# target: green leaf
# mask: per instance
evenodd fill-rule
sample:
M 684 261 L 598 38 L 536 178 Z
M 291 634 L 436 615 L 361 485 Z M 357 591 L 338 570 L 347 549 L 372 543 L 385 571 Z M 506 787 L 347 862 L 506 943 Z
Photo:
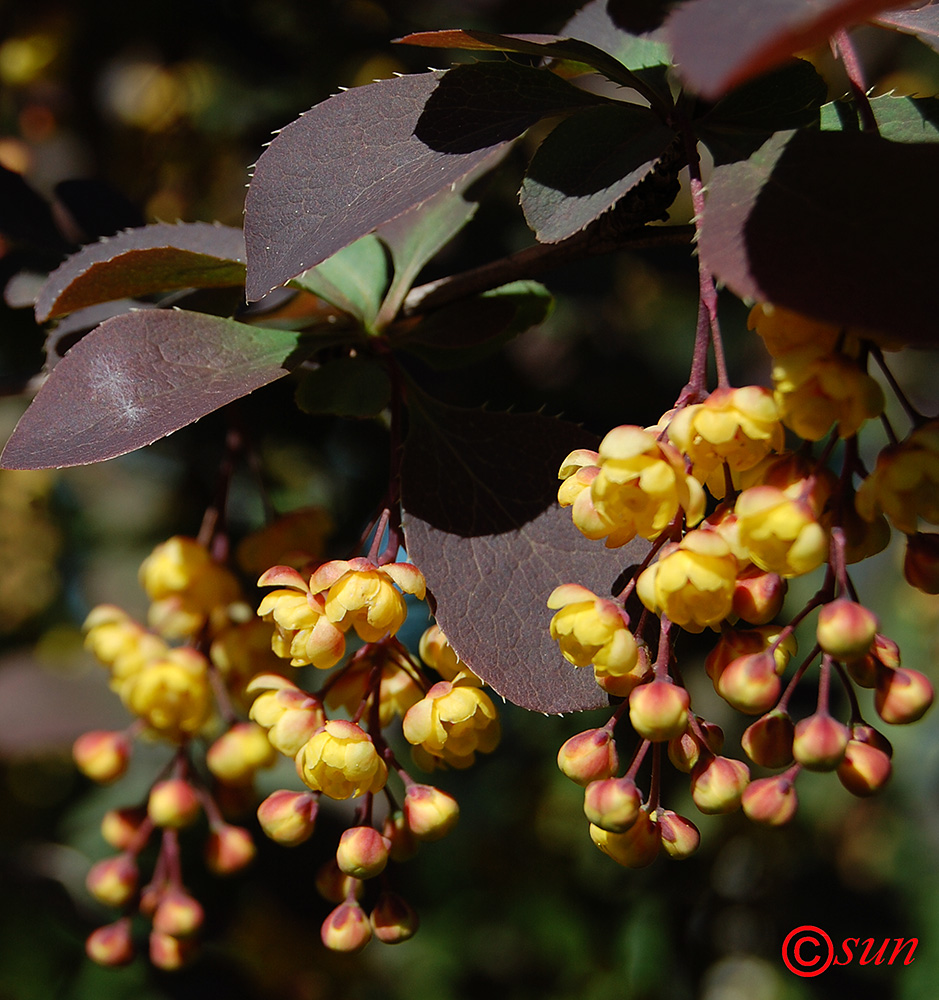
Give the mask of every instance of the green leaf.
M 711 152 L 717 165 L 749 157 L 775 132 L 813 125 L 818 121 L 820 110 L 827 96 L 827 86 L 811 64 L 804 60 L 794 60 L 785 66 L 765 74 L 740 86 L 718 101 L 694 123 L 695 131 Z
M 388 287 L 390 274 L 388 256 L 380 240 L 370 233 L 332 255 L 327 260 L 292 279 L 288 284 L 318 296 L 336 307 L 360 320 L 365 328 L 371 330 Z
M 624 65 L 633 70 L 671 64 L 672 60 L 670 49 L 658 27 L 660 21 L 658 17 L 653 17 L 648 24 L 626 25 L 620 11 L 614 9 L 608 0 L 593 0 L 576 13 L 561 29 L 561 34 L 588 42 L 608 53 Z
M 418 325 L 396 341 L 404 348 L 434 367 L 445 369 L 465 366 L 488 356 L 513 337 L 545 321 L 553 306 L 553 297 L 544 286 L 534 281 L 520 280 L 440 308 L 426 316 Z
M 526 219 L 540 242 L 558 242 L 581 230 L 601 215 L 647 176 L 675 139 L 675 133 L 648 108 L 623 103 L 583 111 L 558 125 L 542 143 L 532 160 L 522 186 L 520 199 Z
M 391 397 L 391 386 L 389 378 L 383 366 L 373 358 L 361 355 L 344 357 L 331 361 L 308 373 L 297 388 L 296 403 L 302 411 L 312 414 L 329 414 L 346 417 L 367 418 L 377 416 L 389 404 Z
M 870 100 L 871 105 L 881 136 L 886 139 L 897 142 L 939 142 L 939 99 L 934 97 L 924 98 L 898 97 L 890 94 Z M 837 101 L 825 104 L 821 110 L 821 129 L 828 131 L 860 131 L 856 107 L 852 102 Z

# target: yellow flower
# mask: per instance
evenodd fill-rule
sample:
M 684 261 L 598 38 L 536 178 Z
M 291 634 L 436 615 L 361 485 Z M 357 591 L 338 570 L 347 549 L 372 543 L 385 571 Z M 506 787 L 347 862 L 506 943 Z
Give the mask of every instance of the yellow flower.
M 822 564 L 828 556 L 828 533 L 819 521 L 814 506 L 805 500 L 792 498 L 776 486 L 762 485 L 750 488 L 741 493 L 735 506 L 736 526 L 739 539 L 753 563 L 766 571 L 776 573 L 783 577 L 799 576 L 810 572 Z
M 554 589 L 548 599 L 548 608 L 559 609 L 552 619 L 550 625 L 551 638 L 558 642 L 562 655 L 577 668 L 591 664 L 599 666 L 609 673 L 626 674 L 637 665 L 637 648 L 634 637 L 628 628 L 628 618 L 623 608 L 612 600 L 600 598 L 588 589 L 576 584 L 565 584 Z
M 636 591 L 643 604 L 653 613 L 664 614 L 673 622 L 692 632 L 701 632 L 705 626 L 716 627 L 731 614 L 738 564 L 728 543 L 716 530 L 691 531 L 676 545 L 669 545 L 663 549 L 658 561 L 644 570 L 637 580 Z
M 845 438 L 855 435 L 865 420 L 877 417 L 884 411 L 884 395 L 878 383 L 859 368 L 856 362 L 840 354 L 831 354 L 819 357 L 813 349 L 788 353 L 776 358 L 772 375 L 775 388 L 775 397 L 782 421 L 802 438 L 813 441 L 821 440 L 835 423 L 839 436 Z
M 573 524 L 588 538 L 596 540 L 608 537 L 613 526 L 597 512 L 593 502 L 591 487 L 599 472 L 599 456 L 597 452 L 585 449 L 577 449 L 569 454 L 560 467 L 558 475 L 563 481 L 558 491 L 558 501 L 562 507 L 571 507 Z
M 775 358 L 794 350 L 811 349 L 819 355 L 831 353 L 835 349 L 841 330 L 839 326 L 809 317 L 784 308 L 766 303 L 757 303 L 751 310 L 748 320 L 748 328 L 756 331 L 763 340 L 768 353 Z
M 99 605 L 90 612 L 84 623 L 85 645 L 111 673 L 110 687 L 117 692 L 124 680 L 154 660 L 163 656 L 170 650 L 165 642 L 136 622 L 120 608 L 110 605 Z
M 784 442 L 784 431 L 779 419 L 778 409 L 771 392 L 761 386 L 746 386 L 741 388 L 716 389 L 704 403 L 687 406 L 677 412 L 668 426 L 668 439 L 692 461 L 694 477 L 706 484 L 713 496 L 723 497 L 725 490 L 724 463 L 728 465 L 732 475 L 753 468 L 770 453 L 781 450 Z
M 438 624 L 433 624 L 422 634 L 419 644 L 419 653 L 422 660 L 436 671 L 445 680 L 452 681 L 461 680 L 480 686 L 484 683 L 458 656 Z
M 387 777 L 387 767 L 379 755 L 369 735 L 357 725 L 343 720 L 329 720 L 321 730 L 314 734 L 299 752 L 296 759 L 298 771 L 303 782 L 314 791 L 321 791 L 330 798 L 341 800 L 379 791 L 384 787 Z
M 170 739 L 179 740 L 197 733 L 208 721 L 212 708 L 212 698 L 208 675 L 208 665 L 205 657 L 188 647 L 169 650 L 163 657 L 148 664 L 128 677 L 122 684 L 118 693 L 128 710 L 142 718 L 151 729 Z
M 488 753 L 495 749 L 500 739 L 500 725 L 496 709 L 491 700 L 479 687 L 463 682 L 441 681 L 433 686 L 424 698 L 410 708 L 403 719 L 403 735 L 412 745 L 419 746 L 431 755 L 457 768 L 469 767 L 474 761 L 476 752 Z
M 868 521 L 874 521 L 882 511 L 898 529 L 909 535 L 915 533 L 920 518 L 931 524 L 939 524 L 939 421 L 932 421 L 913 431 L 906 440 L 883 449 L 878 456 L 875 469 L 859 487 L 855 499 L 857 512 Z
M 250 718 L 267 731 L 267 737 L 271 745 L 283 754 L 293 758 L 325 723 L 325 715 L 320 701 L 279 675 L 260 675 L 250 682 L 247 689 L 249 694 L 258 694 L 249 712 Z
M 407 611 L 403 593 L 412 594 L 423 600 L 426 586 L 423 576 L 417 568 L 408 563 L 392 563 L 378 566 L 363 558 L 357 558 L 349 561 L 336 560 L 323 564 L 311 575 L 309 587 L 312 596 L 325 595 L 325 612 L 329 621 L 346 631 L 352 627 L 364 642 L 375 642 L 388 635 L 394 635 L 405 621 Z
M 286 587 L 265 595 L 256 613 L 266 621 L 274 621 L 276 629 L 271 641 L 274 652 L 282 658 L 289 658 L 291 665 L 297 667 L 311 664 L 320 669 L 332 668 L 345 653 L 345 626 L 330 621 L 326 613 L 324 595 L 311 593 L 308 583 L 297 571 L 285 566 L 277 566 L 267 571 L 258 581 L 259 586 L 280 584 Z

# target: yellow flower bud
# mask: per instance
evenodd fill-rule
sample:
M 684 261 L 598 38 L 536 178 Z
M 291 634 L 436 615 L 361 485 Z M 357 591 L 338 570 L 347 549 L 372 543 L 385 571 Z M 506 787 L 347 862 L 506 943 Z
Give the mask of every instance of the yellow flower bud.
M 72 751 L 74 761 L 83 774 L 95 781 L 105 784 L 115 781 L 126 772 L 131 750 L 131 744 L 125 732 L 92 731 L 84 734 L 76 740 Z
M 114 923 L 97 928 L 86 939 L 85 950 L 88 957 L 97 964 L 107 967 L 115 967 L 125 965 L 132 961 L 135 955 L 130 918 L 124 917 Z
M 419 655 L 426 664 L 435 670 L 446 681 L 464 680 L 482 687 L 483 682 L 457 655 L 438 624 L 433 624 L 422 634 L 419 644 Z
M 643 808 L 639 812 L 637 819 L 626 831 L 619 833 L 609 832 L 593 824 L 589 825 L 589 835 L 598 848 L 622 866 L 630 868 L 642 868 L 652 863 L 658 854 L 662 844 L 659 824 L 651 817 L 647 809 Z
M 213 705 L 206 658 L 187 646 L 167 651 L 165 656 L 148 664 L 123 682 L 119 694 L 128 710 L 141 717 L 151 729 L 172 740 L 178 740 L 194 734 L 208 721 Z
M 276 750 L 271 744 L 264 729 L 252 721 L 235 724 L 212 744 L 207 753 L 206 763 L 210 771 L 220 782 L 236 785 L 250 785 L 259 769 L 272 767 L 276 761 Z
M 321 936 L 324 946 L 333 951 L 352 953 L 358 952 L 367 945 L 372 935 L 371 925 L 367 916 L 357 902 L 343 902 L 330 913 L 322 925 Z
M 782 489 L 768 485 L 751 487 L 739 495 L 735 508 L 739 537 L 753 563 L 768 572 L 776 573 L 785 578 L 807 574 L 819 566 L 827 559 L 829 545 L 828 534 L 808 502 L 789 498 Z
M 459 805 L 453 797 L 435 787 L 421 784 L 412 784 L 407 787 L 404 804 L 404 815 L 407 826 L 414 837 L 420 841 L 435 841 L 447 835 L 459 819 Z

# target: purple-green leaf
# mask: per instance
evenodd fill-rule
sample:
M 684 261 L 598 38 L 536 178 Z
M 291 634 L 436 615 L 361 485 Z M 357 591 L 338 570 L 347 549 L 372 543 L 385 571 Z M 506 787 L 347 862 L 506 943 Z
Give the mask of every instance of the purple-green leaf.
M 831 322 L 885 331 L 905 343 L 923 346 L 939 343 L 935 276 L 939 271 L 939 244 L 934 237 L 939 227 L 939 145 L 932 143 L 895 143 L 869 133 L 805 131 L 778 133 L 747 160 L 716 168 L 709 184 L 699 243 L 701 258 L 737 295 L 778 304 Z
M 939 6 L 929 6 L 914 10 L 903 10 L 881 15 L 874 19 L 874 23 L 884 27 L 894 28 L 913 35 L 934 50 L 939 51 Z
M 671 64 L 671 53 L 660 28 L 669 4 L 655 0 L 592 0 L 573 16 L 561 29 L 561 33 L 575 39 L 583 40 L 612 55 L 616 60 L 633 69 L 638 69 Z
M 510 63 L 489 63 L 385 80 L 341 93 L 318 105 L 283 129 L 258 161 L 246 201 L 245 233 L 248 259 L 248 298 L 257 299 L 356 240 L 502 157 L 505 145 L 543 117 L 604 101 L 575 88 L 551 74 Z
M 882 11 L 901 4 L 882 0 L 690 0 L 674 9 L 666 20 L 665 29 L 679 73 L 691 88 L 706 98 L 715 99 L 746 80 L 779 65 L 795 53 L 824 42 L 838 29 L 861 22 Z
M 149 310 L 127 313 L 107 320 L 76 344 L 55 367 L 17 425 L 0 459 L 3 468 L 34 469 L 80 465 L 106 460 L 140 448 L 287 374 L 305 355 L 294 332 L 250 326 L 232 320 L 178 310 Z
M 571 523 L 570 513 L 556 505 L 557 469 L 570 450 L 597 445 L 593 437 L 575 425 L 539 414 L 519 415 L 452 408 L 412 392 L 409 399 L 410 430 L 406 441 L 402 474 L 405 534 L 409 558 L 422 569 L 435 600 L 437 621 L 462 659 L 502 696 L 525 708 L 552 714 L 601 707 L 608 701 L 596 684 L 591 669 L 577 670 L 561 656 L 548 631 L 551 615 L 545 603 L 555 585 L 575 581 L 608 596 L 623 568 L 641 560 L 646 542 L 613 551 L 583 537 Z
M 647 108 L 623 103 L 585 110 L 559 124 L 546 138 L 533 157 L 521 189 L 521 203 L 527 221 L 540 242 L 554 243 L 569 237 L 585 228 L 643 180 L 675 140 L 675 133 Z
M 103 302 L 192 287 L 203 288 L 239 287 L 245 280 L 243 231 L 232 227 L 202 223 L 160 223 L 129 230 L 86 246 L 71 256 L 50 275 L 38 298 L 35 309 L 37 320 L 43 322 Z

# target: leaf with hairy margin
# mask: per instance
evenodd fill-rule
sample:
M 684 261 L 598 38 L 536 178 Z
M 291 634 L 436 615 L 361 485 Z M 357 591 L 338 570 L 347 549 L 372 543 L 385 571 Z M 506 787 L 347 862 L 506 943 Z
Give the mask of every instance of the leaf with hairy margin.
M 585 537 L 571 524 L 571 515 L 557 504 L 557 469 L 571 449 L 596 446 L 596 439 L 576 425 L 539 414 L 510 414 L 452 408 L 413 390 L 409 394 L 409 432 L 405 444 L 402 472 L 404 527 L 409 558 L 422 570 L 435 600 L 437 621 L 460 657 L 498 693 L 521 707 L 550 714 L 601 707 L 608 702 L 589 669 L 578 670 L 562 657 L 549 632 L 551 614 L 545 603 L 555 585 L 576 582 L 607 596 L 624 568 L 641 560 L 649 544 L 640 540 L 615 551 Z
M 242 231 L 232 227 L 202 223 L 159 223 L 125 231 L 86 246 L 66 259 L 49 277 L 38 297 L 35 308 L 37 321 L 42 322 L 103 302 L 192 287 L 203 288 L 240 287 L 245 281 L 244 242 Z
M 882 14 L 872 20 L 879 26 L 896 29 L 915 36 L 922 42 L 934 50 L 939 52 L 939 6 L 929 6 L 914 10 L 901 10 L 888 14 Z
M 127 313 L 107 320 L 72 347 L 56 366 L 19 421 L 0 459 L 0 467 L 14 469 L 35 469 L 81 465 L 106 460 L 140 448 L 287 374 L 306 354 L 295 332 L 249 326 L 232 320 L 178 310 L 152 310 Z
M 885 139 L 896 142 L 939 142 L 939 98 L 919 98 L 885 95 L 870 100 L 870 106 L 875 118 L 880 135 Z M 824 105 L 821 110 L 820 123 L 823 130 L 856 132 L 861 130 L 856 104 L 846 101 L 835 101 Z
M 247 290 L 249 299 L 257 299 L 366 234 L 410 210 L 489 164 L 494 165 L 504 154 L 504 147 L 543 117 L 604 102 L 602 98 L 580 91 L 549 73 L 509 63 L 488 63 L 384 80 L 338 94 L 310 110 L 281 131 L 259 159 L 247 194 L 245 222 L 248 267 Z
M 939 226 L 939 147 L 934 143 L 896 143 L 870 133 L 803 130 L 778 133 L 748 160 L 715 168 L 710 180 L 698 247 L 702 261 L 739 296 L 770 302 L 835 323 L 883 331 L 902 343 L 923 346 L 939 344 L 935 274 L 939 272 L 939 243 L 934 239 Z

